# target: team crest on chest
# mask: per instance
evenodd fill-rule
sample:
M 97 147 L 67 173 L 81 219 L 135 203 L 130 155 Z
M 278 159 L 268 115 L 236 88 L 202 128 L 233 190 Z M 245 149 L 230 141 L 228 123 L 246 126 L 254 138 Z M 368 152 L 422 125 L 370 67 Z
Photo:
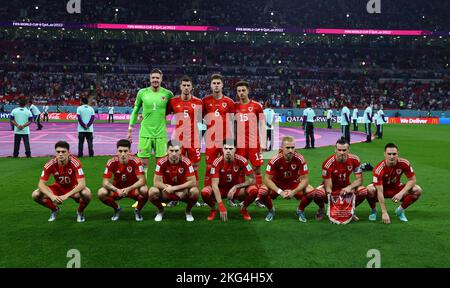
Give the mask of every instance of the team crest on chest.
M 164 97 L 163 95 L 161 98 L 162 101 L 165 101 L 166 99 L 165 95 Z
M 196 108 L 196 104 L 191 104 L 191 106 L 194 110 Z
M 402 172 L 402 169 L 397 169 L 396 172 L 399 176 Z
M 69 168 L 68 170 L 68 174 L 71 175 L 72 173 L 72 169 Z
M 294 171 L 297 167 L 297 164 L 291 164 L 292 171 L 293 169 Z
M 352 171 L 353 167 L 354 166 L 348 165 L 350 166 L 347 166 L 348 171 Z
M 251 112 L 252 112 L 253 108 L 254 107 L 248 107 L 248 111 Z
M 182 167 L 178 168 L 178 170 L 179 174 L 183 174 L 184 170 L 184 168 L 180 168 Z
M 233 168 L 234 172 L 238 172 L 239 170 L 239 166 L 234 166 Z
M 227 103 L 222 103 L 222 107 L 225 108 L 227 107 Z
M 129 166 L 127 168 L 128 173 L 131 173 L 132 172 L 132 168 L 133 167 Z

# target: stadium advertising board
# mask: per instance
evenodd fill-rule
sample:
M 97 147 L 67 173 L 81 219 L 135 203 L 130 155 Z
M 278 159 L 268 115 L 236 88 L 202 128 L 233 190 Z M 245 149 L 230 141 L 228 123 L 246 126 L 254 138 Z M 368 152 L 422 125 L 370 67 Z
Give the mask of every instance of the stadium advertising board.
M 390 117 L 388 123 L 391 124 L 439 124 L 439 118 L 435 117 L 431 118 L 422 118 L 404 117 Z
M 439 118 L 439 124 L 444 125 L 450 125 L 450 118 Z
M 0 119 L 9 119 L 10 117 L 10 113 L 0 113 Z

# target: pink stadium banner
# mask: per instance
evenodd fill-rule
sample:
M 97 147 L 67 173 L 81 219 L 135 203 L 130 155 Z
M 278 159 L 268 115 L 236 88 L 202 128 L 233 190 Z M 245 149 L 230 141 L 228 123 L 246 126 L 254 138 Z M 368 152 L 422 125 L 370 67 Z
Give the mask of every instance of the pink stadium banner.
M 142 24 L 115 24 L 97 23 L 99 24 L 94 24 L 96 28 L 101 29 L 111 29 L 134 30 L 146 30 L 179 31 L 192 31 L 196 32 L 211 31 L 218 31 L 217 27 L 213 26 L 196 26 L 174 25 L 160 25 L 148 24 L 150 25 Z
M 399 36 L 413 36 L 432 35 L 432 31 L 418 30 L 385 30 L 363 29 L 327 29 L 317 28 L 319 29 L 314 29 L 316 34 L 337 34 L 341 35 L 345 34 L 354 35 L 352 34 L 367 35 L 376 35 Z
M 310 28 L 290 27 L 286 28 L 280 27 L 276 28 L 272 27 L 244 27 L 222 26 L 201 26 L 179 25 L 144 24 L 122 24 L 100 23 L 60 23 L 38 22 L 0 22 L 0 27 L 4 26 L 35 28 L 56 28 L 79 29 L 85 28 L 90 29 L 102 29 L 125 30 L 142 30 L 165 31 L 181 31 L 204 32 L 208 31 L 223 32 L 240 32 L 269 33 L 292 33 L 321 34 L 350 35 L 405 36 L 424 36 L 428 35 L 443 36 L 450 36 L 450 31 L 444 31 L 414 30 L 391 30 L 369 29 L 340 29 L 318 28 Z

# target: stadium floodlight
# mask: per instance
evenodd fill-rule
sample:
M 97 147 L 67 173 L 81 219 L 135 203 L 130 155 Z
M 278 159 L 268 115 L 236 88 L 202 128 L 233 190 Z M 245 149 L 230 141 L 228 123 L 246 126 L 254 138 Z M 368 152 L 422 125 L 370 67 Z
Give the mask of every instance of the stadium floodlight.
M 35 6 L 35 9 L 38 10 L 39 8 L 39 6 Z
M 350 16 L 350 14 L 347 13 L 346 16 L 348 19 Z
M 115 8 L 115 12 L 119 12 L 119 9 L 117 8 Z
M 197 14 L 197 10 L 194 10 L 194 14 Z

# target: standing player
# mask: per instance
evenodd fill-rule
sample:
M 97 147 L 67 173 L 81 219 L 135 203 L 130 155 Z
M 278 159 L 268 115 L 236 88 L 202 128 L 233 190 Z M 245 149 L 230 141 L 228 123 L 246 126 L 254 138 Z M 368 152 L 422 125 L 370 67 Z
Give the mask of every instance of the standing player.
M 202 191 L 202 198 L 211 208 L 210 214 L 208 220 L 214 220 L 216 213 L 216 202 L 219 205 L 220 217 L 223 221 L 227 221 L 227 211 L 223 203 L 223 198 L 227 198 L 233 200 L 243 201 L 241 208 L 241 212 L 244 219 L 249 221 L 251 218 L 247 211 L 247 207 L 256 199 L 258 192 L 258 188 L 254 185 L 255 181 L 255 176 L 250 166 L 245 158 L 236 153 L 236 144 L 229 140 L 225 140 L 223 144 L 222 153 L 223 155 L 217 158 L 213 163 L 210 173 L 212 178 L 212 182 L 211 186 L 205 186 Z M 245 179 L 246 175 L 249 178 Z
M 213 161 L 220 155 L 223 141 L 233 137 L 234 133 L 232 125 L 233 116 L 235 112 L 234 101 L 222 94 L 223 86 L 223 77 L 219 74 L 212 74 L 210 87 L 211 85 L 212 94 L 207 96 L 202 100 L 203 104 L 203 115 L 207 126 L 207 130 L 205 136 L 206 152 L 205 150 L 206 170 L 204 182 L 204 186 L 208 186 L 211 185 L 211 180 L 209 174 Z
M 187 157 L 191 162 L 195 172 L 196 178 L 198 182 L 198 165 L 201 159 L 200 146 L 200 139 L 198 126 L 198 122 L 201 122 L 202 116 L 202 100 L 193 96 L 192 93 L 193 87 L 191 78 L 187 76 L 183 76 L 180 85 L 181 95 L 171 99 L 169 105 L 169 112 L 173 112 L 174 114 L 176 125 L 175 135 L 174 139 L 178 140 L 182 145 L 182 155 Z
M 58 141 L 55 146 L 56 157 L 48 161 L 45 165 L 41 175 L 37 190 L 33 191 L 32 196 L 33 200 L 42 205 L 50 209 L 52 212 L 48 221 L 51 222 L 56 220 L 56 217 L 60 210 L 59 205 L 69 198 L 74 199 L 79 205 L 77 211 L 77 222 L 85 222 L 84 210 L 91 200 L 91 191 L 86 185 L 84 173 L 80 162 L 77 158 L 70 154 L 70 147 L 68 143 L 64 141 Z M 50 175 L 54 175 L 55 183 L 49 186 L 47 185 Z
M 272 203 L 272 199 L 276 199 L 279 195 L 286 199 L 291 199 L 295 197 L 297 200 L 301 199 L 300 204 L 296 211 L 299 221 L 306 222 L 307 220 L 304 214 L 304 209 L 313 200 L 315 189 L 309 184 L 308 169 L 306 161 L 302 155 L 295 151 L 295 141 L 293 137 L 289 136 L 285 136 L 282 140 L 282 147 L 280 152 L 272 157 L 268 163 L 266 169 L 266 176 L 264 180 L 264 185 L 259 190 L 258 196 L 269 210 L 265 220 L 272 221 L 275 214 L 275 208 Z
M 366 199 L 367 193 L 366 187 L 362 186 L 363 182 L 363 177 L 360 160 L 358 156 L 349 153 L 349 144 L 342 136 L 341 139 L 336 142 L 335 149 L 335 153 L 327 158 L 322 165 L 322 174 L 323 182 L 320 186 L 316 188 L 316 192 L 314 200 L 320 208 L 316 215 L 316 219 L 320 221 L 324 218 L 324 202 L 327 203 L 327 194 L 336 195 L 344 195 L 354 193 L 356 197 L 355 204 L 355 208 Z M 355 176 L 355 180 L 350 183 L 350 176 L 353 172 Z M 354 214 L 353 219 L 356 221 L 360 219 Z
M 237 126 L 236 132 L 237 146 L 236 153 L 249 161 L 252 165 L 255 176 L 257 186 L 262 185 L 261 167 L 264 161 L 261 151 L 260 139 L 259 124 L 265 126 L 264 113 L 261 104 L 249 99 L 249 84 L 243 80 L 236 83 L 237 94 L 240 101 L 235 103 L 235 109 Z M 261 129 L 264 131 L 265 127 Z
M 170 140 L 167 144 L 167 156 L 160 158 L 157 162 L 154 177 L 153 186 L 149 190 L 149 200 L 158 208 L 158 212 L 154 220 L 158 222 L 163 220 L 164 212 L 164 208 L 161 202 L 178 201 L 182 201 L 187 202 L 186 211 L 186 221 L 194 221 L 192 214 L 192 208 L 197 201 L 199 193 L 193 167 L 189 159 L 181 155 L 182 145 L 176 140 Z
M 191 161 L 195 174 L 197 183 L 199 179 L 198 174 L 198 165 L 201 159 L 200 147 L 201 148 L 198 123 L 202 121 L 202 103 L 201 99 L 194 97 L 192 94 L 193 87 L 191 78 L 187 76 L 183 76 L 180 85 L 181 95 L 171 99 L 167 110 L 174 113 L 175 123 L 176 127 L 174 136 L 171 138 L 178 140 L 182 145 L 181 155 L 186 156 Z M 167 207 L 172 207 L 176 205 L 177 201 L 170 201 Z M 200 206 L 200 204 L 196 202 L 196 206 Z
M 148 200 L 148 189 L 145 185 L 146 183 L 143 166 L 140 159 L 130 154 L 131 144 L 129 140 L 123 139 L 117 142 L 116 147 L 117 147 L 116 156 L 109 160 L 107 163 L 103 178 L 102 188 L 98 189 L 98 196 L 101 201 L 114 209 L 114 214 L 111 219 L 113 222 L 119 220 L 121 209 L 115 201 L 126 197 L 134 199 L 138 202 L 137 208 L 135 210 L 135 221 L 143 221 L 141 210 Z M 114 174 L 114 179 L 113 183 L 109 182 Z
M 152 148 L 154 150 L 155 158 L 157 159 L 163 157 L 166 153 L 167 132 L 166 131 L 166 107 L 172 97 L 173 99 L 173 93 L 161 86 L 163 74 L 160 69 L 153 69 L 150 74 L 151 87 L 140 89 L 137 94 L 133 110 L 130 119 L 128 131 L 128 140 L 132 141 L 132 135 L 133 127 L 136 123 L 140 109 L 142 108 L 142 115 L 143 119 L 140 126 L 139 133 L 138 152 L 137 156 L 142 159 L 145 171 L 147 171 L 148 163 L 148 159 L 151 155 Z
M 373 199 L 371 206 L 372 210 L 369 216 L 369 221 L 375 221 L 377 217 L 376 204 L 377 199 L 380 204 L 382 212 L 382 219 L 383 223 L 388 224 L 390 223 L 390 218 L 385 205 L 385 198 L 391 198 L 394 203 L 401 201 L 402 205 L 395 209 L 395 213 L 403 223 L 408 221 L 405 215 L 404 210 L 413 203 L 421 196 L 422 188 L 416 184 L 416 179 L 415 174 L 411 165 L 407 159 L 399 158 L 398 147 L 392 143 L 385 144 L 385 151 L 384 153 L 385 159 L 376 166 L 373 171 L 373 183 L 367 187 L 368 193 L 368 197 Z M 400 182 L 403 172 L 408 179 L 405 185 Z

